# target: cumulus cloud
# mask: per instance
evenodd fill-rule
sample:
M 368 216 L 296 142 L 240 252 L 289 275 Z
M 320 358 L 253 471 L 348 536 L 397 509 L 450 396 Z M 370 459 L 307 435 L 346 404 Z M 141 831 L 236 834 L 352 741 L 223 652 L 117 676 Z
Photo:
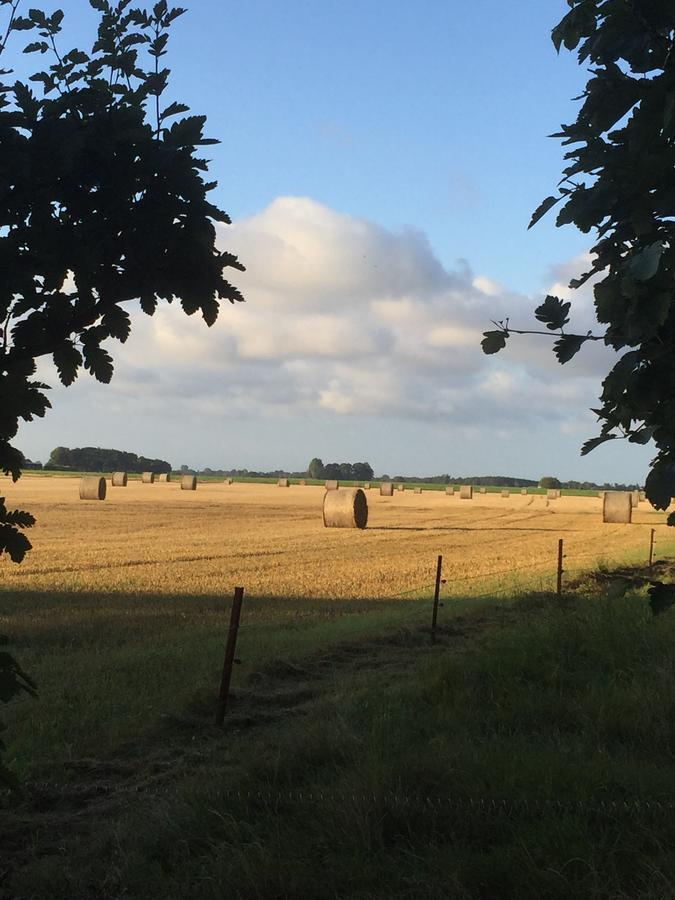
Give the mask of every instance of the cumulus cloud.
M 451 269 L 439 262 L 423 232 L 410 228 L 395 232 L 369 221 L 338 212 L 306 197 L 280 197 L 255 216 L 219 231 L 221 245 L 238 253 L 248 272 L 232 274 L 248 302 L 223 308 L 216 324 L 210 330 L 196 317 L 186 318 L 177 306 L 163 306 L 152 319 L 135 312 L 132 337 L 126 346 L 114 349 L 118 372 L 110 388 L 110 403 L 133 400 L 150 408 L 161 398 L 171 397 L 173 410 L 189 403 L 193 412 L 291 417 L 314 411 L 341 416 L 397 417 L 415 420 L 451 420 L 465 430 L 485 425 L 517 430 L 524 422 L 545 417 L 567 431 L 578 426 L 579 409 L 595 403 L 599 379 L 612 361 L 603 347 L 585 347 L 577 363 L 561 368 L 551 353 L 549 339 L 512 337 L 508 350 L 488 358 L 480 350 L 481 335 L 493 321 L 510 317 L 515 326 L 537 327 L 531 312 L 540 299 L 509 290 L 461 260 Z M 567 281 L 589 265 L 585 257 L 551 270 L 551 292 L 567 297 Z M 577 294 L 578 313 L 584 328 L 593 324 L 590 288 Z

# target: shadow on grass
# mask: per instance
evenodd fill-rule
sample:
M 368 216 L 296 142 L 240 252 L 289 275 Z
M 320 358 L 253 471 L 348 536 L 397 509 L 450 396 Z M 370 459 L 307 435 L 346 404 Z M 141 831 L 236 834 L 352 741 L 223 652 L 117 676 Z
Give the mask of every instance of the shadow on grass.
M 350 617 L 296 629 L 295 636 L 311 634 L 311 641 L 273 640 L 241 646 L 243 665 L 223 732 L 210 725 L 211 688 L 204 686 L 175 706 L 176 715 L 157 718 L 115 768 L 103 758 L 73 760 L 82 795 L 44 791 L 42 799 L 59 823 L 78 822 L 78 835 L 67 845 L 69 866 L 63 866 L 63 851 L 45 837 L 24 841 L 25 855 L 10 880 L 15 897 L 86 898 L 94 885 L 106 885 L 100 896 L 210 898 L 223 897 L 402 898 L 505 898 L 581 898 L 661 900 L 672 896 L 675 860 L 667 835 L 672 819 L 673 618 L 651 618 L 641 594 L 614 600 L 590 580 L 580 593 L 555 601 L 550 594 L 529 593 L 508 606 L 483 603 L 444 620 L 439 644 L 431 648 L 424 624 L 381 618 L 372 631 L 340 628 Z M 269 625 L 272 636 L 294 631 Z

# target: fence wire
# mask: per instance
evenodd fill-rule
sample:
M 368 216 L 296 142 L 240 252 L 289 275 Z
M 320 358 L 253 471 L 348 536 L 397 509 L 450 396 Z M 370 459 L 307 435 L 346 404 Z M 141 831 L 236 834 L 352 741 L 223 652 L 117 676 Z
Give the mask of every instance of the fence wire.
M 397 791 L 370 792 L 323 790 L 232 790 L 217 791 L 219 798 L 228 801 L 253 805 L 337 805 L 341 806 L 356 805 L 383 806 L 407 808 L 420 807 L 428 809 L 482 812 L 488 814 L 508 813 L 519 815 L 550 813 L 569 814 L 601 813 L 610 815 L 651 813 L 656 814 L 663 813 L 672 814 L 675 810 L 675 802 L 669 800 L 638 798 L 616 800 L 578 799 L 541 797 L 519 798 L 416 794 Z M 44 781 L 26 781 L 21 785 L 25 790 L 40 794 L 58 795 L 64 799 L 89 798 L 105 796 L 151 793 L 156 794 L 174 794 L 175 788 L 155 784 L 117 785 L 96 782 L 75 784 Z

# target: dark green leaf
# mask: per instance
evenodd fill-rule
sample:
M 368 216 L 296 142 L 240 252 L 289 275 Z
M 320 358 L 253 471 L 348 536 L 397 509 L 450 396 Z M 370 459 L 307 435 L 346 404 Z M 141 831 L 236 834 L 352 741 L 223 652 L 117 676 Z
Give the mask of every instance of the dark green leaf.
M 483 352 L 488 355 L 496 353 L 505 347 L 508 335 L 505 331 L 489 331 L 484 333 L 481 345 Z
M 554 197 L 556 196 L 549 196 L 539 205 L 532 215 L 530 222 L 528 226 L 528 230 L 542 218 L 546 213 L 551 208 L 562 199 L 562 196 Z
M 535 316 L 537 320 L 545 324 L 551 330 L 559 330 L 570 321 L 568 315 L 571 304 L 569 301 L 566 302 L 552 295 L 547 295 L 544 302 L 535 309 Z
M 629 269 L 633 277 L 639 281 L 645 281 L 650 279 L 656 275 L 664 249 L 663 245 L 657 242 L 648 246 L 629 259 Z
M 675 497 L 675 464 L 671 463 L 657 463 L 651 470 L 646 478 L 645 487 L 645 491 L 647 498 L 656 509 L 665 510 L 669 507 L 673 497 Z
M 77 376 L 78 370 L 82 363 L 82 357 L 79 351 L 70 340 L 66 340 L 53 352 L 53 359 L 61 381 L 64 386 L 68 386 L 73 383 Z
M 113 362 L 111 357 L 103 348 L 96 344 L 84 344 L 83 349 L 84 364 L 88 371 L 99 381 L 103 383 L 109 383 L 113 374 Z
M 553 349 L 558 361 L 563 364 L 569 361 L 580 349 L 587 339 L 586 337 L 573 335 L 564 335 L 555 341 Z
M 582 445 L 581 452 L 582 456 L 586 455 L 602 444 L 608 441 L 616 438 L 616 434 L 605 434 L 588 440 Z

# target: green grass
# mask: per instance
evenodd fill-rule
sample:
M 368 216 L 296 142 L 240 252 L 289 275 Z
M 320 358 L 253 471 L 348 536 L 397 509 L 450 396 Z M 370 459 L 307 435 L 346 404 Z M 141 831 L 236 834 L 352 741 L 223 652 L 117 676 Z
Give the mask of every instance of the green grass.
M 311 611 L 290 600 L 250 607 L 240 646 L 235 698 L 224 733 L 211 727 L 213 677 L 222 649 L 225 612 L 215 599 L 173 603 L 169 616 L 161 598 L 114 604 L 116 614 L 97 619 L 93 598 L 61 597 L 43 611 L 41 648 L 20 647 L 21 658 L 58 657 L 73 664 L 70 694 L 53 704 L 47 693 L 37 706 L 45 719 L 62 717 L 71 701 L 77 714 L 58 726 L 60 756 L 63 736 L 74 728 L 72 758 L 96 754 L 69 777 L 110 787 L 109 795 L 79 804 L 64 790 L 51 804 L 48 824 L 24 809 L 13 824 L 25 837 L 22 863 L 11 878 L 12 897 L 89 898 L 341 898 L 581 898 L 663 900 L 675 896 L 672 788 L 675 778 L 672 741 L 675 724 L 675 610 L 652 618 L 643 589 L 614 600 L 591 578 L 562 600 L 536 593 L 500 606 L 472 603 L 445 610 L 439 643 L 431 648 L 413 604 L 317 604 Z M 58 607 L 83 619 L 78 629 L 49 626 Z M 78 825 L 61 852 L 50 838 L 74 816 Z M 128 719 L 118 734 L 96 722 Z M 100 706 L 104 687 L 109 686 L 112 704 Z M 83 716 L 92 742 L 76 725 Z M 200 626 L 184 624 L 188 610 Z M 40 599 L 27 598 L 37 616 Z M 99 686 L 87 696 L 87 678 Z

